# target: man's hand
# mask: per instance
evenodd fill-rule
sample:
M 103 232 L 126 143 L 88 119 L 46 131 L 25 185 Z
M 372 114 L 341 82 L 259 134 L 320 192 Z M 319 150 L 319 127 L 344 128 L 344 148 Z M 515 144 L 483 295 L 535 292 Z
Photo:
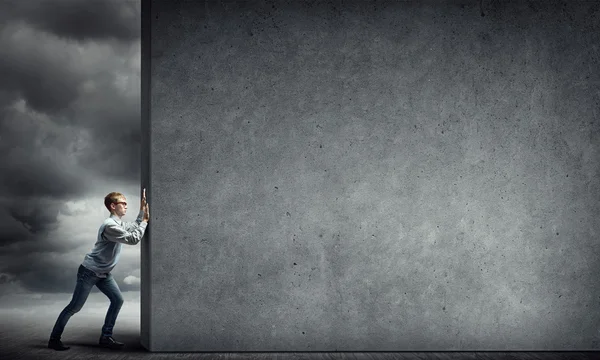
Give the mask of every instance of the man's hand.
M 148 205 L 147 202 L 145 207 L 142 221 L 148 222 L 150 217 L 149 212 L 149 203 Z
M 142 198 L 141 200 L 140 211 L 144 210 L 145 211 L 146 209 L 146 205 L 147 203 L 146 198 L 145 189 L 144 187 L 143 192 Z
M 145 189 L 144 187 L 143 192 L 143 193 L 141 201 L 140 210 L 143 210 L 144 212 L 142 221 L 147 222 L 149 221 L 149 204 L 147 203 Z

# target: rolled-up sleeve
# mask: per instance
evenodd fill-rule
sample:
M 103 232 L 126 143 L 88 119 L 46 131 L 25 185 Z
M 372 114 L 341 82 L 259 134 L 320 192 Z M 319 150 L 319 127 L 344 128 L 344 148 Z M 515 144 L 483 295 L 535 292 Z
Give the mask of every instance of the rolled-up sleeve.
M 133 223 L 129 223 L 129 227 L 119 226 L 116 222 L 112 222 L 106 225 L 104 231 L 103 236 L 109 241 L 117 242 L 129 245 L 134 245 L 140 242 L 140 241 L 144 235 L 147 224 L 146 222 L 141 222 L 141 220 L 139 224 Z

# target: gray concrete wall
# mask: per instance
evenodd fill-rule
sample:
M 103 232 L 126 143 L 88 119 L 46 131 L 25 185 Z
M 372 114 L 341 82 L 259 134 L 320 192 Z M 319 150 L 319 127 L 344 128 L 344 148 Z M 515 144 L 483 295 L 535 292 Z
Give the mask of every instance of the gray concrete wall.
M 599 349 L 600 289 L 597 279 L 599 246 L 599 109 L 600 3 L 592 2 L 476 1 L 448 2 L 291 1 L 287 2 L 174 2 L 154 0 L 151 8 L 150 117 L 146 128 L 149 138 L 147 183 L 152 210 L 151 233 L 143 251 L 145 346 L 154 351 L 299 351 Z

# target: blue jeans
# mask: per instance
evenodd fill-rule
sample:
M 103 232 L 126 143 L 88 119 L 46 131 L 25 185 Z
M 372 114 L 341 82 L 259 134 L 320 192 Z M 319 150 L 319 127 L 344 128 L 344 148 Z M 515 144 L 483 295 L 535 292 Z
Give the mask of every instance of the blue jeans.
M 102 336 L 112 336 L 113 329 L 119 312 L 123 303 L 123 298 L 117 284 L 110 272 L 106 278 L 100 278 L 92 271 L 80 265 L 77 275 L 77 281 L 71 302 L 68 304 L 60 314 L 55 324 L 51 334 L 51 338 L 60 339 L 68 320 L 76 313 L 80 311 L 86 301 L 88 296 L 94 285 L 108 297 L 110 301 L 110 305 L 105 318 L 105 322 L 102 328 Z

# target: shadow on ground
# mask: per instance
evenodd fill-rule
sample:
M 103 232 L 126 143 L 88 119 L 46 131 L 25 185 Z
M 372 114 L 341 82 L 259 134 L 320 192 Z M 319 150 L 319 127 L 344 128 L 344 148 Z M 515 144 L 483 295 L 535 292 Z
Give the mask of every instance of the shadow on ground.
M 81 331 L 74 337 L 67 337 L 63 336 L 63 345 L 72 347 L 69 351 L 76 348 L 83 349 L 88 349 L 97 352 L 101 351 L 112 352 L 139 353 L 147 353 L 147 350 L 141 345 L 139 332 L 128 331 L 124 331 L 114 334 L 115 340 L 125 343 L 125 346 L 121 349 L 109 349 L 100 347 L 98 343 L 100 335 L 99 335 L 97 330 L 88 329 L 90 330 Z M 43 349 L 47 349 L 48 338 L 36 338 L 32 343 L 31 348 L 36 350 Z

